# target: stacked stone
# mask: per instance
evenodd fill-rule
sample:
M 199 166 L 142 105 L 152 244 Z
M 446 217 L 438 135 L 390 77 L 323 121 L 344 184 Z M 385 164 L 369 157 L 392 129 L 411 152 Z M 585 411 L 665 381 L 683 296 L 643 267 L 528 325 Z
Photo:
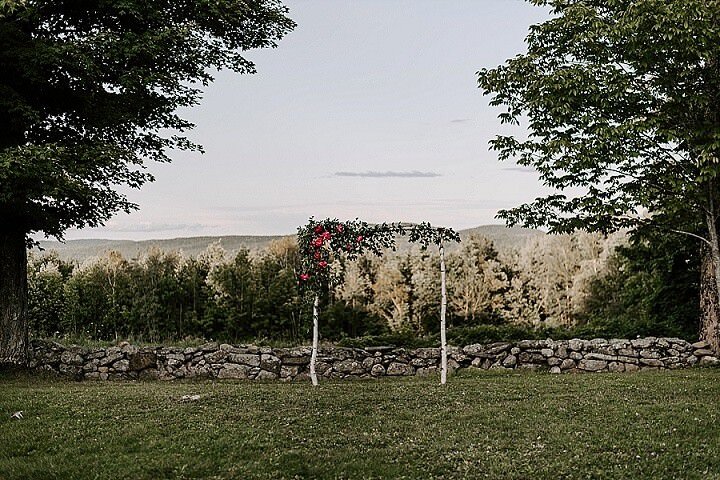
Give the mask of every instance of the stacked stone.
M 720 360 L 709 350 L 707 342 L 699 342 L 692 344 L 682 339 L 648 337 L 631 340 L 621 339 L 608 340 L 600 338 L 589 340 L 576 339 L 559 341 L 549 340 L 526 340 L 515 343 L 499 343 L 488 346 L 480 345 L 471 345 L 462 350 L 467 354 L 474 357 L 471 365 L 481 368 L 513 369 L 517 368 L 530 369 L 549 368 L 551 373 L 572 372 L 617 372 L 653 369 L 674 369 L 692 366 L 698 363 L 702 365 L 716 364 Z
M 57 343 L 34 341 L 31 367 L 55 372 L 78 379 L 168 379 L 203 377 L 220 379 L 279 380 L 307 380 L 311 350 L 307 347 L 277 348 L 209 343 L 196 347 L 137 347 L 126 343 L 107 348 L 66 347 Z M 476 344 L 460 348 L 450 347 L 448 353 L 448 366 L 450 370 L 469 368 L 484 369 L 546 369 L 552 373 L 609 372 L 628 372 L 650 369 L 672 369 L 720 363 L 704 341 L 692 344 L 681 339 L 648 337 L 631 340 L 618 339 L 570 340 L 527 340 L 511 343 Z M 316 370 L 323 377 L 336 379 L 390 376 L 428 375 L 438 371 L 440 362 L 440 348 L 407 349 L 388 347 L 376 347 L 360 349 L 330 347 L 320 349 Z

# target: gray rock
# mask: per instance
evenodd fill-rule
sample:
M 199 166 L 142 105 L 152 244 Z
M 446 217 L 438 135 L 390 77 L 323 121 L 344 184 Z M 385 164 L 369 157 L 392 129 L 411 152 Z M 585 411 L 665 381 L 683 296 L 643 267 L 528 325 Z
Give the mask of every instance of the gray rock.
M 576 367 L 576 364 L 574 360 L 570 359 L 564 359 L 560 365 L 560 369 L 565 370 L 572 369 Z
M 343 360 L 334 364 L 333 368 L 337 371 L 346 374 L 355 375 L 364 373 L 365 369 L 364 369 L 362 364 L 356 360 L 350 359 L 346 359 L 348 360 Z
M 406 376 L 414 374 L 414 370 L 412 366 L 403 363 L 393 362 L 388 367 L 386 373 L 390 376 Z
M 705 348 L 701 349 L 696 349 L 692 354 L 698 357 L 708 356 L 712 356 L 713 355 L 713 351 L 709 349 Z M 70 363 L 68 362 L 63 362 L 66 363 Z
M 615 361 L 617 360 L 617 356 L 598 353 L 587 353 L 584 358 L 587 360 L 596 360 L 611 361 Z
M 373 365 L 380 362 L 380 359 L 375 357 L 368 357 L 364 359 L 362 363 L 363 369 L 367 370 L 371 369 Z
M 517 347 L 513 347 L 512 349 L 511 347 L 510 354 L 513 355 L 518 355 L 520 353 L 521 349 Z
M 522 351 L 518 357 L 518 362 L 522 364 L 533 363 L 545 363 L 545 358 L 542 354 L 538 353 L 531 353 L 526 351 Z
M 561 365 L 563 361 L 563 360 L 556 357 L 551 357 L 547 359 L 547 361 L 548 365 L 552 367 Z
M 124 372 L 128 371 L 129 367 L 129 361 L 125 359 L 123 359 L 115 362 L 112 366 L 113 369 L 117 372 Z
M 569 359 L 576 360 L 582 360 L 583 358 L 583 354 L 577 351 L 573 351 L 569 353 Z
M 546 358 L 552 357 L 554 353 L 553 349 L 547 348 L 541 350 L 541 355 Z
M 590 360 L 582 359 L 578 364 L 578 368 L 584 370 L 593 372 L 597 371 L 601 371 L 607 367 L 607 362 L 602 360 Z
M 227 357 L 230 362 L 255 367 L 260 367 L 260 355 L 254 354 L 229 354 Z M 290 365 L 292 363 L 283 362 Z
M 299 367 L 297 366 L 282 366 L 280 370 L 280 378 L 287 379 L 291 379 L 295 377 L 299 372 Z
M 333 371 L 333 367 L 332 364 L 321 361 L 316 362 L 316 372 L 321 375 L 327 376 L 328 375 Z
M 708 365 L 719 365 L 720 363 L 720 359 L 714 356 L 708 355 L 709 356 L 704 356 L 700 358 L 699 365 L 705 366 Z
M 640 357 L 643 358 L 657 359 L 661 358 L 661 356 L 659 352 L 652 350 L 651 350 L 644 349 L 639 352 Z
M 262 353 L 260 357 L 260 368 L 266 371 L 271 372 L 278 375 L 281 367 L 281 360 L 277 357 L 271 354 Z
M 440 358 L 441 354 L 441 348 L 420 348 L 413 352 L 415 357 L 422 359 L 431 359 Z
M 310 360 L 310 356 L 287 356 L 282 358 L 282 364 L 290 366 L 292 365 L 297 366 L 301 366 L 309 364 Z
M 573 339 L 568 342 L 568 348 L 573 351 L 578 352 L 583 350 L 584 346 L 584 341 L 579 339 Z
M 550 373 L 553 374 L 560 374 L 561 372 L 561 368 L 558 366 L 554 366 L 550 369 Z
M 704 340 L 701 340 L 690 345 L 695 349 L 705 349 L 709 347 L 710 346 L 708 342 Z
M 228 359 L 228 354 L 224 351 L 220 350 L 216 350 L 209 353 L 205 355 L 206 362 L 213 364 L 223 362 L 227 357 Z
M 258 380 L 274 380 L 279 378 L 279 377 L 278 373 L 272 372 L 266 370 L 262 370 L 256 375 L 255 379 Z
M 622 356 L 633 357 L 637 357 L 638 355 L 637 351 L 631 348 L 622 348 L 617 350 L 617 354 Z
M 608 370 L 611 372 L 624 372 L 625 370 L 625 366 L 623 363 L 617 362 L 610 362 L 608 365 Z
M 197 346 L 197 350 L 202 351 L 213 351 L 218 349 L 219 347 L 217 342 L 208 342 L 204 344 L 198 347 Z
M 497 342 L 499 343 L 494 343 L 488 346 L 486 353 L 493 355 L 497 355 L 501 353 L 505 352 L 510 349 L 512 345 L 510 343 L 502 342 Z
M 509 355 L 502 361 L 502 365 L 507 368 L 512 368 L 516 366 L 517 364 L 517 357 L 514 355 Z
M 630 340 L 633 347 L 641 349 L 645 349 L 649 348 L 655 343 L 656 339 L 655 337 L 645 337 L 647 338 L 642 338 Z
M 243 365 L 230 363 L 226 363 L 220 370 L 218 373 L 217 378 L 222 379 L 248 379 L 250 371 L 250 367 Z
M 650 358 L 641 358 L 640 360 L 640 364 L 642 365 L 654 367 L 664 367 L 664 365 L 662 361 L 658 359 Z
M 376 364 L 372 367 L 371 371 L 371 375 L 374 376 L 380 376 L 385 375 L 385 368 L 381 365 L 383 364 Z
M 108 350 L 108 354 L 105 358 L 100 359 L 99 366 L 104 366 L 112 364 L 118 360 L 124 357 L 124 354 L 120 351 L 119 350 L 113 353 L 110 353 L 110 349 Z
M 625 372 L 634 372 L 639 370 L 639 366 L 635 364 L 624 364 Z

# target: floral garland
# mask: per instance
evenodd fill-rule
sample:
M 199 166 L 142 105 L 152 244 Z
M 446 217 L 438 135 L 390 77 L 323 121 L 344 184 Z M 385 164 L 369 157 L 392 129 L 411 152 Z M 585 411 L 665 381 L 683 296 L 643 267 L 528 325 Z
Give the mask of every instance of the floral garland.
M 460 242 L 460 238 L 457 232 L 449 228 L 434 227 L 427 223 L 413 224 L 395 223 L 371 224 L 357 219 L 344 222 L 334 219 L 315 220 L 312 216 L 306 225 L 298 228 L 298 246 L 301 259 L 298 274 L 298 282 L 303 292 L 318 295 L 325 289 L 341 283 L 343 276 L 339 261 L 343 257 L 352 260 L 365 253 L 370 253 L 381 257 L 384 249 L 396 250 L 396 236 L 408 236 L 409 241 L 420 245 L 425 250 L 431 243 L 439 246 L 446 241 Z

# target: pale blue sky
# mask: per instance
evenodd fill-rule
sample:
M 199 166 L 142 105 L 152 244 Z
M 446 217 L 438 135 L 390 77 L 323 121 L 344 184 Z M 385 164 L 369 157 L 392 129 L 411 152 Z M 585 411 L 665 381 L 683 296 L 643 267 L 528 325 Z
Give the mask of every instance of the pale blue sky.
M 257 75 L 243 76 L 221 72 L 206 91 L 201 105 L 185 115 L 198 125 L 189 137 L 205 146 L 206 155 L 177 153 L 172 164 L 151 166 L 157 181 L 128 196 L 141 206 L 139 212 L 115 216 L 105 227 L 68 232 L 67 238 L 117 238 L 140 239 L 206 235 L 290 234 L 310 217 L 360 218 L 369 221 L 426 221 L 459 229 L 495 222 L 496 211 L 531 199 L 543 192 L 534 174 L 512 169 L 512 164 L 498 162 L 487 141 L 503 130 L 487 100 L 477 88 L 475 71 L 494 66 L 522 51 L 528 27 L 547 18 L 546 12 L 521 0 L 287 0 L 297 27 L 276 49 L 247 53 L 257 66 Z

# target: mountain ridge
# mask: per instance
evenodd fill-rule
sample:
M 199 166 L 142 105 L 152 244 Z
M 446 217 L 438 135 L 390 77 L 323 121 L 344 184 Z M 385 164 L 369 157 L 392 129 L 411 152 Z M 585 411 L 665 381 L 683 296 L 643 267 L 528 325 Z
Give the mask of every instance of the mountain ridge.
M 181 237 L 169 239 L 134 240 L 88 239 L 69 240 L 63 243 L 49 240 L 39 242 L 40 249 L 34 248 L 33 253 L 42 253 L 55 251 L 61 259 L 83 261 L 89 258 L 99 256 L 109 251 L 118 251 L 126 258 L 134 258 L 155 247 L 165 251 L 179 251 L 188 256 L 195 256 L 202 252 L 211 244 L 217 243 L 232 255 L 242 248 L 246 248 L 250 250 L 260 250 L 266 247 L 273 241 L 296 236 L 294 235 L 227 235 L 223 236 L 211 236 Z M 458 231 L 462 240 L 473 234 L 483 235 L 493 241 L 499 249 L 514 248 L 521 246 L 530 239 L 539 236 L 546 235 L 543 231 L 518 227 L 506 227 L 502 225 L 484 225 Z

